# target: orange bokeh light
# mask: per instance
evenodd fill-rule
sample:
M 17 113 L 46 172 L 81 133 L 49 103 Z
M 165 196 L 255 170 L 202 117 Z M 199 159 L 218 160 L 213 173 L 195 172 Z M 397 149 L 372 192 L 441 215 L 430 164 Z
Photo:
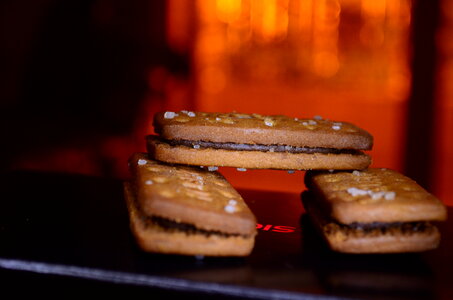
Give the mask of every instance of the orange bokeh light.
M 192 17 L 196 26 L 193 42 L 187 51 L 192 54 L 193 72 L 193 91 L 194 109 L 209 111 L 234 111 L 268 114 L 285 114 L 296 117 L 310 117 L 317 115 L 336 120 L 353 122 L 369 131 L 375 138 L 375 146 L 371 153 L 374 167 L 387 167 L 403 171 L 407 109 L 411 81 L 410 58 L 411 51 L 410 34 L 412 1 L 408 0 L 302 0 L 198 0 L 195 5 L 195 13 Z M 254 171 L 244 174 L 228 168 L 220 168 L 221 172 L 238 187 L 300 192 L 303 187 L 302 179 L 303 171 L 290 175 L 280 171 Z

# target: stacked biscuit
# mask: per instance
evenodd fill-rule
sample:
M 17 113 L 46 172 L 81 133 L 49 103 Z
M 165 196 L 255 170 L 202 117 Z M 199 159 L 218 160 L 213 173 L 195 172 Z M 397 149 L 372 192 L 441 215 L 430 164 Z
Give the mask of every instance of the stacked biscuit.
M 252 251 L 256 233 L 254 216 L 238 193 L 216 170 L 220 166 L 225 167 L 264 169 L 309 170 L 306 174 L 306 183 L 311 191 L 304 193 L 303 201 L 306 209 L 333 250 L 359 253 L 421 251 L 436 247 L 439 241 L 439 232 L 429 221 L 445 220 L 445 208 L 442 203 L 409 179 L 393 171 L 377 169 L 367 169 L 371 162 L 370 156 L 362 151 L 372 149 L 373 139 L 368 132 L 350 123 L 325 120 L 319 117 L 308 119 L 291 118 L 286 116 L 266 116 L 255 114 L 193 112 L 189 111 L 167 112 L 155 114 L 154 125 L 156 136 L 147 136 L 148 154 L 134 154 L 130 160 L 132 179 L 124 185 L 130 216 L 132 230 L 140 246 L 146 251 L 189 255 L 246 256 Z

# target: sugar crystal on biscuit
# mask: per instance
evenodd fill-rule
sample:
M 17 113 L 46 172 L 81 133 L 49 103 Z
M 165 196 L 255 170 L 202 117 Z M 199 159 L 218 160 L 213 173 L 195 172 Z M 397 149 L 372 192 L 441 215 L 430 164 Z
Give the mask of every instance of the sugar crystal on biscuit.
M 191 111 L 186 114 L 190 117 L 194 117 L 197 115 L 193 112 Z
M 153 181 L 151 180 L 146 180 L 145 183 L 147 185 L 152 185 L 153 183 Z
M 236 207 L 232 205 L 229 204 L 225 206 L 224 209 L 226 212 L 230 213 L 234 213 L 236 211 Z
M 272 127 L 275 123 L 275 121 L 270 118 L 265 118 L 264 121 L 265 125 L 268 126 Z
M 218 170 L 218 167 L 216 166 L 208 166 L 208 171 L 214 171 Z
M 137 165 L 143 165 L 147 164 L 147 161 L 144 159 L 139 159 L 137 163 L 139 164 Z
M 231 205 L 236 205 L 237 203 L 237 201 L 233 199 L 229 200 L 228 204 Z
M 358 188 L 352 187 L 347 189 L 347 191 L 350 195 L 354 197 L 359 196 L 363 196 L 367 195 L 371 197 L 372 200 L 378 200 L 382 198 L 386 200 L 394 200 L 396 195 L 396 193 L 392 191 L 377 191 L 375 192 L 371 190 L 363 190 Z
M 375 200 L 382 198 L 386 193 L 384 191 L 376 192 L 371 192 L 370 190 L 369 194 L 370 194 L 372 199 Z
M 354 197 L 357 196 L 368 195 L 369 193 L 369 191 L 367 190 L 363 190 L 358 188 L 352 187 L 347 189 L 347 192 Z
M 237 172 L 238 171 L 244 172 L 248 170 L 245 168 L 237 168 Z
M 176 116 L 178 115 L 174 112 L 170 111 L 166 111 L 164 114 L 164 118 L 167 119 L 172 119 Z
M 392 191 L 390 192 L 386 192 L 384 198 L 387 200 L 394 200 L 396 195 L 396 193 Z
M 340 130 L 341 128 L 341 126 L 335 125 L 333 125 L 332 128 L 334 130 Z

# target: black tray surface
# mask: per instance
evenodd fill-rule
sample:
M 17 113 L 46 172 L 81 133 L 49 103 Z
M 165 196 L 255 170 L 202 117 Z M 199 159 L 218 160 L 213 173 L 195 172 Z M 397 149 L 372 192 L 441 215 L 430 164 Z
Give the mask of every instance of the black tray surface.
M 453 231 L 451 220 L 439 225 L 443 239 L 439 248 L 430 252 L 382 255 L 351 255 L 336 253 L 329 250 L 313 229 L 305 213 L 298 194 L 247 190 L 238 190 L 257 217 L 258 234 L 253 252 L 248 258 L 237 258 L 190 257 L 144 253 L 137 247 L 129 229 L 129 223 L 120 180 L 76 175 L 18 171 L 1 174 L 2 198 L 0 202 L 0 275 L 8 285 L 28 278 L 29 282 L 50 283 L 54 285 L 64 284 L 68 279 L 80 285 L 113 287 L 122 286 L 132 290 L 150 289 L 161 294 L 193 295 L 197 297 L 279 299 L 453 299 Z

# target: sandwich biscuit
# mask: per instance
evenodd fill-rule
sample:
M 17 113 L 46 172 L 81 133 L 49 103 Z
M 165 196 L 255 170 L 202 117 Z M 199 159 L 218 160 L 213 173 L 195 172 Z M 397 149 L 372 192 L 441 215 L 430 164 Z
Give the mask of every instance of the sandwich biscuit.
M 431 222 L 446 220 L 447 214 L 446 209 L 440 200 L 425 190 L 414 181 L 398 172 L 388 169 L 369 169 L 362 171 L 308 172 L 305 176 L 305 182 L 309 190 L 302 195 L 304 207 L 312 220 L 332 249 L 336 251 L 350 253 L 381 253 L 414 252 L 429 250 L 437 247 L 440 240 L 440 232 Z
M 147 136 L 148 152 L 157 160 L 172 163 L 205 166 L 223 166 L 241 168 L 266 169 L 306 170 L 315 169 L 365 169 L 371 162 L 371 158 L 362 150 L 371 150 L 373 143 L 373 137 L 366 131 L 350 123 L 328 121 L 319 117 L 312 119 L 301 119 L 278 115 L 267 116 L 256 114 L 191 112 L 186 111 L 174 112 L 166 112 L 156 113 L 154 120 L 154 128 L 158 136 Z
M 129 160 L 130 169 L 132 174 L 132 180 L 125 183 L 125 195 L 129 213 L 131 229 L 139 246 L 145 251 L 169 254 L 214 256 L 246 256 L 252 251 L 256 232 L 256 219 L 240 195 L 226 180 L 220 173 L 207 171 L 194 167 L 166 165 L 149 159 L 146 154 L 136 153 Z

